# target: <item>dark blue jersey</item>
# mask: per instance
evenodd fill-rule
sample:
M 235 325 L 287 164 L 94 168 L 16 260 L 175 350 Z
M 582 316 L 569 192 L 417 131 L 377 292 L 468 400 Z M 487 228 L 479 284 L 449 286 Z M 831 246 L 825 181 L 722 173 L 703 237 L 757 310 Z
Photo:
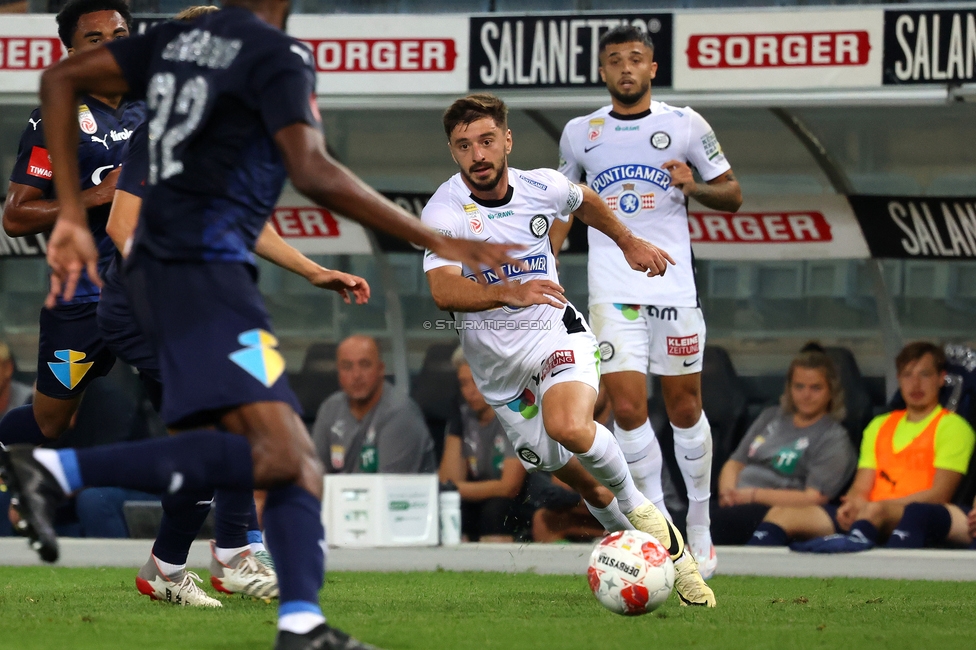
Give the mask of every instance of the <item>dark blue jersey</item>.
M 151 29 L 144 35 L 107 43 L 129 85 L 132 96 L 146 98 L 148 107 L 148 172 L 145 196 L 135 243 L 160 259 L 252 262 L 252 248 L 276 202 L 287 176 L 272 136 L 282 128 L 299 122 L 319 127 L 318 113 L 314 103 L 314 72 L 311 54 L 304 45 L 257 18 L 250 10 L 230 6 L 191 22 L 166 22 Z
M 124 191 L 141 199 L 145 197 L 146 181 L 148 174 L 148 124 L 144 122 L 134 129 L 123 149 L 122 169 L 116 182 L 116 189 Z
M 80 139 L 78 152 L 81 187 L 83 191 L 101 183 L 105 175 L 121 164 L 124 147 L 134 128 L 145 119 L 145 107 L 142 102 L 124 103 L 115 109 L 92 97 L 84 97 L 79 108 Z M 21 138 L 17 158 L 10 178 L 12 182 L 31 186 L 41 190 L 44 199 L 55 199 L 52 169 L 44 138 L 44 131 L 39 109 L 35 109 Z M 100 269 L 104 269 L 113 256 L 114 246 L 105 231 L 111 204 L 88 209 L 89 223 L 100 255 L 99 262 Z M 99 291 L 83 271 L 74 299 L 67 304 L 76 304 L 98 301 Z

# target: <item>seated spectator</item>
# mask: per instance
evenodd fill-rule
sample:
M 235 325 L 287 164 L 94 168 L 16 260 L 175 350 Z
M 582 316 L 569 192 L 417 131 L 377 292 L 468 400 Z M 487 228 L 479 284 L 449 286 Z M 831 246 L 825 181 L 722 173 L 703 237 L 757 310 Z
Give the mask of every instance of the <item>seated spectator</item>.
M 487 404 L 475 384 L 469 366 L 459 346 L 450 358 L 459 378 L 460 391 L 464 401 L 460 408 L 460 417 L 447 424 L 443 458 L 440 465 L 439 478 L 442 483 L 450 481 L 456 485 L 462 500 L 461 510 L 462 534 L 467 541 L 493 542 L 512 542 L 515 536 L 519 505 L 517 498 L 523 487 L 527 473 L 491 407 Z
M 337 367 L 340 390 L 326 399 L 319 408 L 312 430 L 312 438 L 327 473 L 433 473 L 436 469 L 433 443 L 420 409 L 409 397 L 397 395 L 392 384 L 384 380 L 385 367 L 380 357 L 379 348 L 375 340 L 369 336 L 353 335 L 341 342 L 337 349 Z
M 726 545 L 745 544 L 772 506 L 821 506 L 837 497 L 855 472 L 856 456 L 848 434 L 840 422 L 844 417 L 844 400 L 838 371 L 821 346 L 809 343 L 792 361 L 787 372 L 785 389 L 779 406 L 769 407 L 760 414 L 721 471 L 719 478 L 719 496 L 717 508 L 713 500 L 711 524 L 714 543 Z
M 976 501 L 965 509 L 955 504 L 911 503 L 907 505 L 901 518 L 885 545 L 886 548 L 950 547 L 976 549 Z
M 11 410 L 27 403 L 32 395 L 32 387 L 12 379 L 14 373 L 16 369 L 9 346 L 0 340 L 0 418 Z
M 759 545 L 782 545 L 790 539 L 809 540 L 793 545 L 794 550 L 814 552 L 850 552 L 869 549 L 888 538 L 911 503 L 948 504 L 968 467 L 976 436 L 967 421 L 939 405 L 939 392 L 945 379 L 946 360 L 942 349 L 929 343 L 917 342 L 905 346 L 896 359 L 899 388 L 907 408 L 875 417 L 864 431 L 856 478 L 839 506 L 778 506 L 771 509 L 748 543 Z

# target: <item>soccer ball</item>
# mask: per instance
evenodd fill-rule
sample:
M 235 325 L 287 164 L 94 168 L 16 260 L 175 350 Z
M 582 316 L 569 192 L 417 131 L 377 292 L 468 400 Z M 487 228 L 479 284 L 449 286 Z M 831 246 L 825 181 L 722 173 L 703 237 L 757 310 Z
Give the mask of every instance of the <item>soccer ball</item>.
M 613 613 L 630 616 L 641 615 L 655 610 L 668 599 L 674 584 L 674 567 L 668 551 L 658 540 L 649 534 L 634 529 L 610 534 L 597 543 L 591 555 L 587 573 L 589 586 L 599 602 Z

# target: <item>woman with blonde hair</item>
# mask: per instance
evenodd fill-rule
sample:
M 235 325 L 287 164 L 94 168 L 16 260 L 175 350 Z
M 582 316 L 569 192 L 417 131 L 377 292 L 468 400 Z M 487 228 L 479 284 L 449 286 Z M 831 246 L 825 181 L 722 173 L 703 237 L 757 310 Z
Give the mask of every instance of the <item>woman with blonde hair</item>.
M 780 405 L 767 408 L 760 414 L 723 468 L 719 478 L 719 506 L 712 513 L 712 533 L 716 544 L 745 544 L 771 506 L 822 505 L 837 497 L 849 481 L 855 469 L 856 455 L 847 432 L 840 423 L 845 416 L 844 397 L 837 368 L 819 344 L 811 343 L 803 348 L 790 364 Z

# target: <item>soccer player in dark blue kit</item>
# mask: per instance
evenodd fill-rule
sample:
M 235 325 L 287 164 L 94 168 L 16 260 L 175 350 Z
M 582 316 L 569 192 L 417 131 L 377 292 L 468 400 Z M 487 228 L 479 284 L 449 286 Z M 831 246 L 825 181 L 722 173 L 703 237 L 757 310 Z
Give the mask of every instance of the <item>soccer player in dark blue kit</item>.
M 515 263 L 505 245 L 449 238 L 428 228 L 372 190 L 327 155 L 314 99 L 314 73 L 310 50 L 282 32 L 290 0 L 234 0 L 222 10 L 189 24 L 165 23 L 146 33 L 51 67 L 42 77 L 42 105 L 61 210 L 47 250 L 53 273 L 50 301 L 72 296 L 83 268 L 96 278 L 96 252 L 78 187 L 74 105 L 81 92 L 110 91 L 146 98 L 149 109 L 150 163 L 146 197 L 125 275 L 139 324 L 152 341 L 163 379 L 162 419 L 185 432 L 170 438 L 81 450 L 11 447 L 1 457 L 42 558 L 57 558 L 57 541 L 50 524 L 53 508 L 63 496 L 85 486 L 114 485 L 160 493 L 212 489 L 269 489 L 264 514 L 266 540 L 277 565 L 280 594 L 278 648 L 369 648 L 326 624 L 317 599 L 324 572 L 324 533 L 321 522 L 322 468 L 283 375 L 284 363 L 256 285 L 251 251 L 288 174 L 297 189 L 321 205 L 429 249 L 440 256 L 501 274 L 502 263 Z
M 115 360 L 99 334 L 96 319 L 100 288 L 84 274 L 72 299 L 58 300 L 41 311 L 37 382 L 32 403 L 9 412 L 0 423 L 0 442 L 40 444 L 59 437 L 67 428 L 90 381 L 111 371 Z M 74 127 L 80 138 L 78 154 L 83 206 L 89 209 L 89 224 L 99 253 L 98 265 L 103 270 L 112 258 L 115 249 L 105 230 L 124 147 L 133 129 L 145 119 L 144 103 L 124 101 L 120 93 L 95 93 L 82 97 Z M 10 237 L 49 232 L 56 220 L 60 204 L 55 197 L 53 173 L 45 140 L 45 128 L 40 109 L 34 110 L 20 141 L 18 156 L 12 172 L 3 213 L 3 228 Z M 76 0 L 67 4 L 57 17 L 59 36 L 72 57 L 129 35 L 130 16 L 125 0 Z

